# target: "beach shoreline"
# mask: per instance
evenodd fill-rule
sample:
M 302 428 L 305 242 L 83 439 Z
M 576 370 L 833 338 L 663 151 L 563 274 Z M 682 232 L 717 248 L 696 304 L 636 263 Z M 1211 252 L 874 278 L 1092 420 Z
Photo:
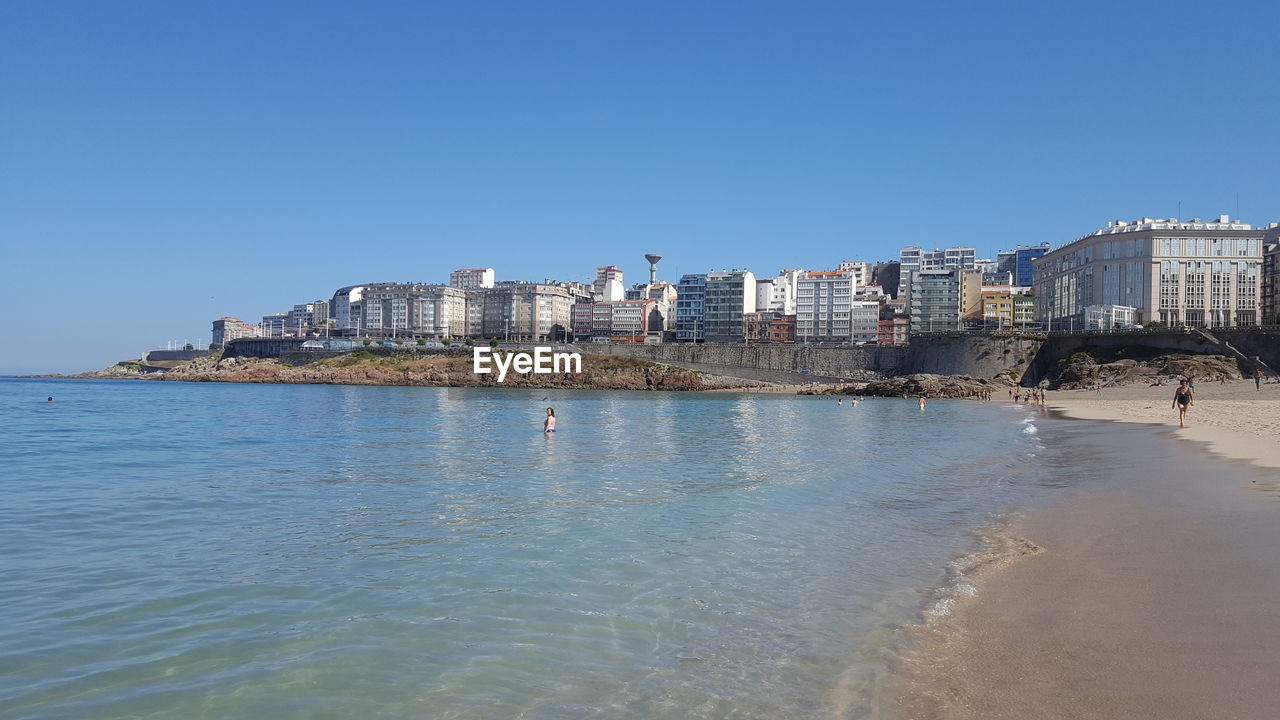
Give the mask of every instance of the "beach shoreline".
M 1268 717 L 1280 698 L 1271 679 L 1280 674 L 1280 632 L 1267 619 L 1280 588 L 1280 562 L 1271 551 L 1280 541 L 1276 512 L 1280 491 L 1273 468 L 1280 467 L 1280 387 L 1238 382 L 1201 386 L 1186 428 L 1178 429 L 1176 411 L 1170 409 L 1173 387 L 1131 387 L 1049 393 L 1045 418 L 1067 459 L 1092 458 L 1095 468 L 1046 505 L 1027 509 L 987 535 L 988 546 L 1023 549 L 965 571 L 965 588 L 946 609 L 912 630 L 890 716 L 906 719 L 1137 717 Z

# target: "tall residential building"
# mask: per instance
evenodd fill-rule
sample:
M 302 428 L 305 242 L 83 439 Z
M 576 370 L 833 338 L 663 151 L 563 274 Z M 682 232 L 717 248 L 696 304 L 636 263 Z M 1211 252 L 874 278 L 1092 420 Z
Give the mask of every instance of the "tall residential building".
M 466 306 L 467 292 L 457 287 L 428 284 L 402 283 L 375 283 L 363 287 L 363 297 L 358 325 L 362 334 L 419 336 L 446 338 L 462 337 L 466 335 Z
M 240 319 L 232 317 L 224 317 L 213 321 L 212 326 L 212 343 L 222 345 L 237 339 L 259 336 L 259 326 L 251 324 L 243 323 Z
M 1035 260 L 1035 291 L 1038 320 L 1049 329 L 1084 328 L 1087 307 L 1105 305 L 1133 307 L 1137 322 L 1195 326 L 1250 326 L 1258 323 L 1260 310 L 1263 231 L 1223 215 L 1211 221 L 1144 218 L 1133 222 L 1116 222 L 1058 248 Z
M 1280 324 L 1280 223 L 1272 223 L 1266 230 L 1264 238 L 1265 246 L 1262 269 L 1262 291 L 1261 304 L 1262 312 L 1260 324 Z
M 912 273 L 908 293 L 908 298 L 912 332 L 964 329 L 966 320 L 980 320 L 982 315 L 981 274 L 978 270 L 954 268 L 938 270 L 923 270 Z
M 841 261 L 837 269 L 841 271 L 850 271 L 854 273 L 855 288 L 871 284 L 872 280 L 872 267 L 870 263 L 859 261 Z
M 960 246 L 928 251 L 918 246 L 907 246 L 900 249 L 900 294 L 905 291 L 910 281 L 909 274 L 916 271 L 927 270 L 958 269 L 974 269 L 976 264 L 976 248 Z
M 706 277 L 704 321 L 705 342 L 741 342 L 744 338 L 743 314 L 755 312 L 756 291 L 754 274 L 748 271 L 735 269 L 731 271 L 709 272 Z
M 363 296 L 364 286 L 358 285 L 339 288 L 334 294 L 330 302 L 330 312 L 334 322 L 334 327 L 340 331 L 349 329 L 356 330 L 362 314 L 361 304 Z
M 495 287 L 495 271 L 491 268 L 465 268 L 455 270 L 450 273 L 449 286 L 464 289 L 481 289 Z
M 772 312 L 788 315 L 794 315 L 797 286 L 797 279 L 804 272 L 800 270 L 781 270 L 778 276 L 770 278 L 757 278 L 756 285 L 756 310 L 761 313 Z
M 797 341 L 801 343 L 816 342 L 849 342 L 851 329 L 850 320 L 850 308 L 856 288 L 856 273 L 851 270 L 812 271 L 801 274 L 797 281 L 796 326 Z M 872 334 L 874 340 L 874 324 Z
M 624 276 L 622 271 L 615 265 L 597 267 L 595 280 L 592 284 L 593 298 L 598 302 L 607 302 L 624 300 L 625 295 Z
M 1000 274 L 1009 273 L 1011 284 L 1017 273 L 1017 255 L 1015 250 L 997 252 L 996 267 L 995 272 Z
M 522 342 L 564 341 L 571 332 L 573 300 L 568 289 L 557 285 L 542 283 L 504 282 L 483 291 L 482 336 Z
M 1014 276 L 1014 285 L 1032 287 L 1034 279 L 1034 260 L 1040 258 L 1050 251 L 1051 247 L 1049 243 L 1044 243 L 1039 245 L 1029 246 L 1020 245 L 1015 249 Z
M 318 300 L 312 303 L 312 323 L 313 327 L 330 327 L 332 318 L 331 315 L 331 302 L 328 300 Z
M 686 274 L 680 278 L 677 288 L 676 315 L 677 342 L 703 342 L 705 338 L 704 324 L 705 316 L 705 298 L 707 274 Z
M 309 303 L 295 305 L 287 314 L 285 323 L 288 333 L 301 337 L 305 334 L 307 329 L 311 327 L 313 322 L 313 304 Z

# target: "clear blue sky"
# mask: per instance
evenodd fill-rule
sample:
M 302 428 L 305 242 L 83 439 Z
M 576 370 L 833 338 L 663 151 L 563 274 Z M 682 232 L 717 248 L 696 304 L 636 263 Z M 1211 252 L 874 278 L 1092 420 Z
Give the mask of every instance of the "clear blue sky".
M 726 266 L 768 273 L 783 267 L 829 268 L 842 259 L 889 259 L 902 244 L 976 246 L 982 256 L 1019 243 L 1068 241 L 1113 219 L 1152 216 L 1237 214 L 1255 225 L 1280 219 L 1279 9 L 1275 2 L 980 3 L 726 2 L 220 2 L 9 0 L 0 4 L 0 266 L 10 309 L 0 351 L 0 373 L 95 369 L 172 340 L 208 339 L 211 319 L 227 314 L 250 320 L 331 294 L 340 285 L 381 280 L 444 281 L 455 266 L 493 266 L 500 279 L 590 279 L 596 265 L 619 264 L 632 282 L 644 274 L 643 252 L 663 252 L 662 277 Z

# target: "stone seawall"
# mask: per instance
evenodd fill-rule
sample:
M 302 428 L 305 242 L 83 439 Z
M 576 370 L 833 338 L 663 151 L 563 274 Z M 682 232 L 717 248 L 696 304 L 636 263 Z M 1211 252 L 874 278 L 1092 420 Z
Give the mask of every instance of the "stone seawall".
M 733 375 L 735 370 L 748 369 L 760 372 L 782 382 L 794 382 L 809 379 L 869 379 L 898 373 L 903 364 L 906 348 L 854 346 L 824 347 L 796 345 L 720 345 L 674 344 L 635 345 L 598 343 L 578 345 L 581 352 L 591 354 L 623 355 L 694 369 Z

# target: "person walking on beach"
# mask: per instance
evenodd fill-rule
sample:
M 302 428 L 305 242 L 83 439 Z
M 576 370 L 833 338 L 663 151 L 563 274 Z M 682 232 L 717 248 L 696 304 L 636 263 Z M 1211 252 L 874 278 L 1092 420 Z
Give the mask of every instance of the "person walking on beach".
M 544 433 L 551 434 L 556 432 L 556 417 L 553 408 L 548 407 L 546 410 L 546 418 L 544 421 Z
M 1175 392 L 1172 407 L 1179 409 L 1179 421 L 1180 427 L 1185 427 L 1185 419 L 1187 411 L 1193 400 L 1192 392 L 1186 380 L 1184 380 Z
M 1260 392 L 1260 388 L 1262 381 L 1263 375 L 1261 369 L 1256 368 L 1254 374 L 1255 387 L 1256 391 Z

